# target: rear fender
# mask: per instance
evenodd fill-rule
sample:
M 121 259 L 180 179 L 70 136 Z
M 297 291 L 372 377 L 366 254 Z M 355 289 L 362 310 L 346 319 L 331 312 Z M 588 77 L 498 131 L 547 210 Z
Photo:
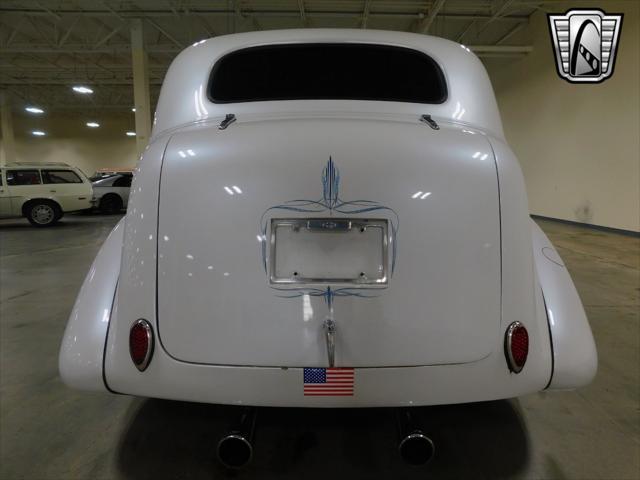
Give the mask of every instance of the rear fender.
M 597 352 L 593 336 L 582 303 L 571 278 L 562 260 L 549 240 L 537 224 L 531 220 L 534 257 L 539 280 L 543 291 L 553 348 L 553 374 L 548 389 L 572 389 L 586 385 L 592 381 L 597 371 Z
M 124 226 L 123 218 L 111 232 L 100 249 L 84 281 L 68 321 L 59 353 L 59 371 L 64 384 L 74 388 L 95 391 L 106 391 L 103 375 L 103 359 L 106 339 L 120 268 Z

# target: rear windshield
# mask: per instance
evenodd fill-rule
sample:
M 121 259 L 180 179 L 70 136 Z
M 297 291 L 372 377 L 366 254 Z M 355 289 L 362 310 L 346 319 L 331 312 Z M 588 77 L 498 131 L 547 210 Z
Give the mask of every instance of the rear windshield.
M 447 97 L 446 85 L 442 71 L 435 61 L 425 54 L 409 48 L 364 44 L 286 44 L 251 48 L 235 51 L 224 56 L 214 65 L 209 84 L 209 99 L 216 103 L 228 103 L 275 100 L 318 99 L 347 99 L 389 101 L 436 104 L 444 102 Z

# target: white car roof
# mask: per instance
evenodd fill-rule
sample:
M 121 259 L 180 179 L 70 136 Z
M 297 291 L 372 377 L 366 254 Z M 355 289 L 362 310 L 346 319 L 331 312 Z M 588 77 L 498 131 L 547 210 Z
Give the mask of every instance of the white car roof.
M 419 117 L 423 114 L 429 114 L 435 118 L 481 129 L 504 139 L 502 124 L 491 83 L 484 67 L 476 55 L 463 45 L 444 39 L 426 35 L 387 31 L 343 29 L 290 29 L 226 35 L 197 42 L 180 53 L 173 61 L 165 77 L 155 115 L 152 139 L 166 132 L 197 122 L 220 121 L 230 112 L 237 116 L 253 114 L 289 114 L 315 112 L 354 113 L 410 114 Z M 444 103 L 432 104 L 352 100 L 304 100 L 264 101 L 216 104 L 209 100 L 207 93 L 210 73 L 217 60 L 228 53 L 244 48 L 285 43 L 361 43 L 396 46 L 414 49 L 426 54 L 436 61 L 443 71 L 447 85 L 448 97 Z

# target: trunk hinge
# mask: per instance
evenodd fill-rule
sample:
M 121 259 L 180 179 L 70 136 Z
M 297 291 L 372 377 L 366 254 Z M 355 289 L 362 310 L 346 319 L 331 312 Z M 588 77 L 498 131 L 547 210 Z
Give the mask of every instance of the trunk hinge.
M 219 130 L 223 130 L 227 128 L 230 124 L 236 121 L 236 117 L 235 114 L 226 114 L 225 118 L 221 122 L 218 127 Z
M 438 124 L 436 122 L 431 116 L 432 115 L 424 114 L 420 116 L 420 121 L 427 124 L 428 125 L 433 129 L 435 130 L 439 130 L 440 128 Z

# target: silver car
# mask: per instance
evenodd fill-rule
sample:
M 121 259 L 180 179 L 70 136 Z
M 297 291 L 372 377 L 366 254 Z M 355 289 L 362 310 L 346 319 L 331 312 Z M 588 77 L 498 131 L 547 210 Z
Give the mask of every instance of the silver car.
M 92 205 L 104 213 L 115 213 L 127 208 L 132 178 L 132 174 L 126 173 L 121 173 L 95 179 L 92 179 L 93 193 Z

